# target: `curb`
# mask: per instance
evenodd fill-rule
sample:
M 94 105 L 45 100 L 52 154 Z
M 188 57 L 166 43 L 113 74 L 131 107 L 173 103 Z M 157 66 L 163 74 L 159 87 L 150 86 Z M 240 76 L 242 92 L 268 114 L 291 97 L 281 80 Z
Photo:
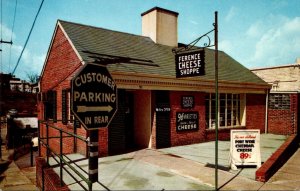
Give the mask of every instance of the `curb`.
M 266 182 L 282 167 L 297 150 L 299 146 L 299 143 L 297 135 L 292 135 L 287 138 L 287 139 L 276 151 L 276 152 L 272 154 L 270 158 L 256 171 L 256 180 L 262 182 Z

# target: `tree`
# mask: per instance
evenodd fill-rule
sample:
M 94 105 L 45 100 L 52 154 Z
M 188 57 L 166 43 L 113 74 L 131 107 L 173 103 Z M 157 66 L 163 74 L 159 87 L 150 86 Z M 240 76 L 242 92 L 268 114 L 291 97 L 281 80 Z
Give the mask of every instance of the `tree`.
M 39 80 L 39 75 L 35 73 L 27 73 L 26 75 L 28 79 L 28 81 L 32 84 L 34 84 L 38 82 Z

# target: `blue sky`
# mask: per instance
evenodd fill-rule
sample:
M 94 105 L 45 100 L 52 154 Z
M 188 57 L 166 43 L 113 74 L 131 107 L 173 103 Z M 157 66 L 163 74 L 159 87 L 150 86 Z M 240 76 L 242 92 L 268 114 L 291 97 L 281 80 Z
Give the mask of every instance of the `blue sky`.
M 28 43 L 15 74 L 18 78 L 27 79 L 26 74 L 40 74 L 51 40 L 57 19 L 75 22 L 140 35 L 141 33 L 141 18 L 140 14 L 156 6 L 175 11 L 179 13 L 178 26 L 179 42 L 185 43 L 189 43 L 205 33 L 213 29 L 214 16 L 214 12 L 218 10 L 219 28 L 219 49 L 224 51 L 243 65 L 248 68 L 254 68 L 290 64 L 294 63 L 297 57 L 300 57 L 300 0 L 294 0 L 183 0 L 45 0 Z M 17 10 L 14 30 L 12 34 L 13 15 L 16 0 L 2 0 L 2 14 L 1 33 L 3 41 L 9 41 L 12 36 L 13 45 L 4 44 L 0 44 L 2 50 L 1 55 L 1 72 L 6 73 L 12 72 L 16 64 L 21 51 L 23 47 L 37 11 L 42 0 L 17 0 Z M 11 60 L 9 57 L 11 51 Z M 200 42 L 199 46 L 204 43 Z

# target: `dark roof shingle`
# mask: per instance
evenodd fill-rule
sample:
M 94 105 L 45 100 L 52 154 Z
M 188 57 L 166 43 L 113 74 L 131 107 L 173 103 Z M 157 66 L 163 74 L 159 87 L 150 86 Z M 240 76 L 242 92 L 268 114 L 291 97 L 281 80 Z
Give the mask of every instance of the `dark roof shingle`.
M 93 55 L 108 55 L 133 58 L 135 59 L 150 60 L 157 66 L 152 66 L 138 65 L 126 63 L 122 63 L 110 65 L 108 67 L 110 71 L 118 71 L 160 75 L 162 76 L 175 77 L 175 57 L 171 47 L 154 43 L 149 37 L 141 36 L 132 34 L 109 30 L 101 28 L 68 22 L 59 20 L 59 22 L 84 61 L 93 63 L 94 59 Z M 248 83 L 267 84 L 263 80 L 258 77 L 249 70 L 228 55 L 222 51 L 219 51 L 219 80 L 222 81 Z M 215 80 L 214 67 L 214 50 L 210 49 L 205 49 L 205 75 L 203 76 L 197 77 L 197 79 L 208 80 Z

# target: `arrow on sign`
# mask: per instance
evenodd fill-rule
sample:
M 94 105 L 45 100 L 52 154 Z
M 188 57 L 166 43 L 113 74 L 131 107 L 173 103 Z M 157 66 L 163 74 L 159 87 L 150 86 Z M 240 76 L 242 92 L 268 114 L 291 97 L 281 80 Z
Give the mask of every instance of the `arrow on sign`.
M 107 106 L 77 106 L 77 112 L 81 113 L 86 112 L 92 112 L 101 111 L 110 112 L 114 109 L 109 105 Z

